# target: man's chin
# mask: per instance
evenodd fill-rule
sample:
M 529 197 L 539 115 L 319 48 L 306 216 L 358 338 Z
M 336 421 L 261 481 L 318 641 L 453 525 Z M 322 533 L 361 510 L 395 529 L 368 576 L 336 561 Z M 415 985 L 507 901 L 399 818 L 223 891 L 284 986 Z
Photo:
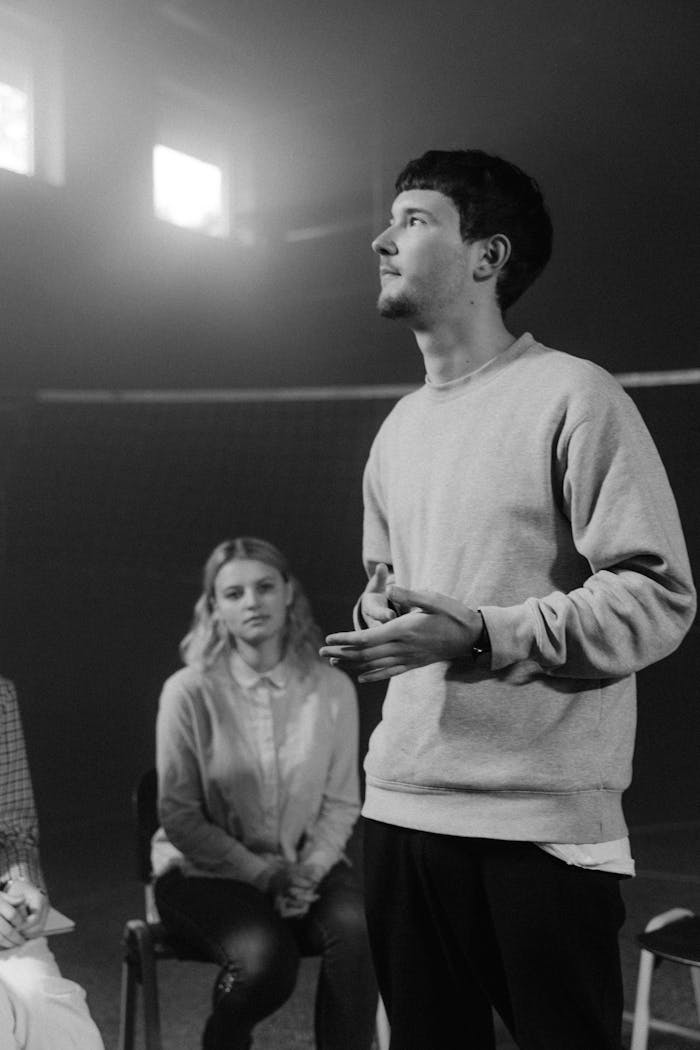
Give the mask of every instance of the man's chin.
M 382 293 L 379 297 L 377 303 L 377 309 L 380 315 L 387 319 L 403 319 L 412 317 L 414 314 L 414 306 L 409 300 L 401 296 L 391 297 Z

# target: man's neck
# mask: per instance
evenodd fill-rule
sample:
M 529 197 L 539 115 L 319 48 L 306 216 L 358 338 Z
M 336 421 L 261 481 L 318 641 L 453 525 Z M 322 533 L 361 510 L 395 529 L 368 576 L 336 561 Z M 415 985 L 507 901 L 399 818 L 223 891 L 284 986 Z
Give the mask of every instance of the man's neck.
M 511 346 L 515 338 L 505 326 L 499 311 L 477 318 L 452 319 L 435 324 L 422 330 L 414 330 L 414 334 L 425 361 L 426 374 L 432 383 L 441 384 L 461 377 L 481 367 Z

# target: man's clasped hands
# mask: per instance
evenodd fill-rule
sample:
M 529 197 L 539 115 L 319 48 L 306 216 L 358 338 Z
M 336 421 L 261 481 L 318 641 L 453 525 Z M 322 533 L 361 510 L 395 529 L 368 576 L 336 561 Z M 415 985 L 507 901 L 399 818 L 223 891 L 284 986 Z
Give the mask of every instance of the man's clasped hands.
M 389 566 L 380 562 L 375 568 L 360 602 L 360 612 L 367 626 L 364 630 L 334 633 L 328 636 L 320 654 L 336 666 L 357 676 L 360 682 L 378 681 L 433 663 L 464 658 L 478 638 L 483 626 L 479 613 L 453 598 L 433 591 L 415 591 L 395 585 Z

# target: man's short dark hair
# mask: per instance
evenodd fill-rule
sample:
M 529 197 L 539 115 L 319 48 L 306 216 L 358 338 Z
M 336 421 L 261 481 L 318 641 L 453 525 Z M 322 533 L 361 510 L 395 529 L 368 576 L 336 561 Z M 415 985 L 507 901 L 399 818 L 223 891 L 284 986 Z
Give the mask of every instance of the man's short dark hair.
M 497 300 L 502 311 L 507 310 L 522 294 L 543 270 L 551 255 L 553 229 L 538 183 L 513 164 L 479 150 L 459 150 L 447 151 L 431 150 L 406 165 L 397 178 L 395 185 L 397 193 L 411 189 L 428 189 L 438 191 L 451 198 L 459 212 L 461 236 L 467 241 L 475 241 L 500 233 L 508 237 L 511 244 L 511 256 L 498 277 L 496 287 Z

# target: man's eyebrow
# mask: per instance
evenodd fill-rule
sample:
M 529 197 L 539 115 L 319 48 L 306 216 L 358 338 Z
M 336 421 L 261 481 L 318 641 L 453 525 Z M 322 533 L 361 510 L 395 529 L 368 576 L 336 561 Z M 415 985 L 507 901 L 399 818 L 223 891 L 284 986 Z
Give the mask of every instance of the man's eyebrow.
M 432 219 L 435 218 L 434 213 L 428 209 L 416 206 L 399 205 L 398 211 L 391 210 L 390 219 L 394 222 L 398 215 L 409 216 L 415 214 L 425 215 Z

